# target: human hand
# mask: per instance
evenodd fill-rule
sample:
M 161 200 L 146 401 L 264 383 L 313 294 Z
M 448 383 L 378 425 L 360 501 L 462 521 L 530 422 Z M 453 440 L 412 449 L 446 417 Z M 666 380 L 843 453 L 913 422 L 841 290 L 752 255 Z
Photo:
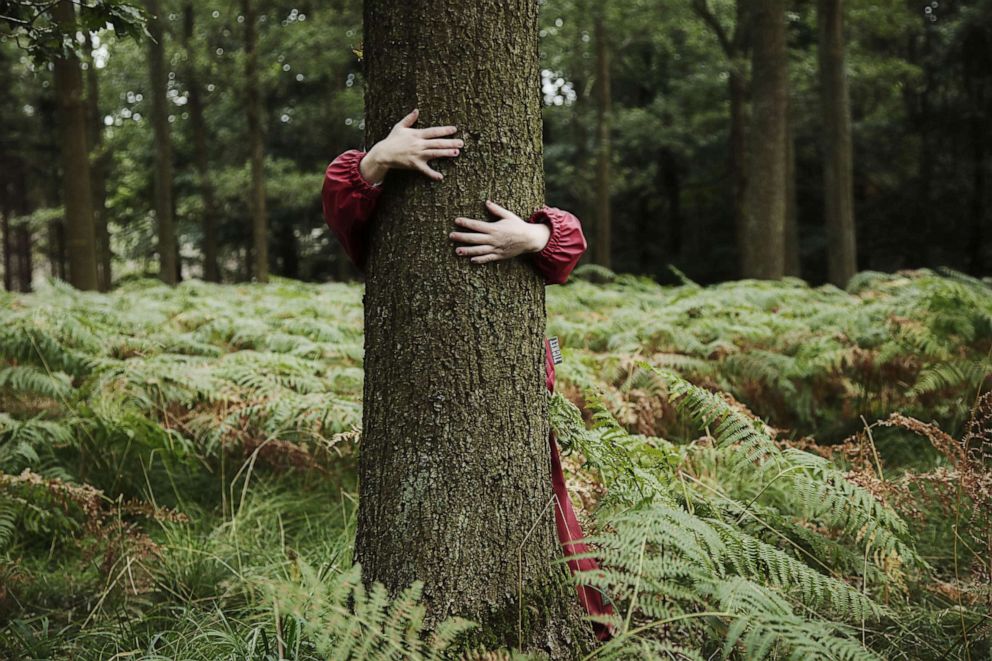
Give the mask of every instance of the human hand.
M 487 209 L 500 219 L 492 222 L 460 217 L 454 219 L 456 224 L 473 232 L 453 232 L 448 235 L 453 241 L 470 244 L 456 248 L 456 254 L 469 257 L 472 263 L 481 264 L 489 262 L 508 259 L 524 253 L 533 253 L 542 251 L 550 237 L 550 229 L 545 223 L 528 223 L 515 214 L 491 201 L 487 201 Z
M 374 184 L 381 182 L 390 168 L 418 170 L 435 181 L 443 180 L 443 175 L 430 167 L 426 162 L 437 158 L 458 156 L 464 143 L 461 139 L 441 139 L 457 132 L 456 126 L 443 126 L 420 129 L 411 128 L 419 116 L 419 110 L 415 109 L 393 126 L 388 136 L 373 146 L 362 159 L 359 166 L 363 178 Z

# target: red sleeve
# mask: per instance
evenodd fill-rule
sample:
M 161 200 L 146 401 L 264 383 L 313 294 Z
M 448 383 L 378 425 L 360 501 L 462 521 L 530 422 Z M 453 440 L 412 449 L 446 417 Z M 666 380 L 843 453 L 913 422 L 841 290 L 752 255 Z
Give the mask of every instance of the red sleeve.
M 550 227 L 550 237 L 544 249 L 533 255 L 534 264 L 548 284 L 563 284 L 586 250 L 587 244 L 578 218 L 569 212 L 557 208 L 544 206 L 528 218 L 527 222 L 544 222 Z
M 345 252 L 358 268 L 363 268 L 367 246 L 366 227 L 368 221 L 375 209 L 378 198 L 381 193 L 381 186 L 374 186 L 364 179 L 360 173 L 359 165 L 366 152 L 357 150 L 349 150 L 338 156 L 326 169 L 322 192 L 322 202 L 324 219 L 341 243 Z

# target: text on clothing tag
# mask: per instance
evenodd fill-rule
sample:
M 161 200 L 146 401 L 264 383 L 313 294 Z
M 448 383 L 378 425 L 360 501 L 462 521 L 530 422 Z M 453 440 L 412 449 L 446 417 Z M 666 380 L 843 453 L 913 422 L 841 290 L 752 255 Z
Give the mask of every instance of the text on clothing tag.
M 549 344 L 551 351 L 552 360 L 555 365 L 561 364 L 563 360 L 558 338 L 555 336 L 549 338 Z

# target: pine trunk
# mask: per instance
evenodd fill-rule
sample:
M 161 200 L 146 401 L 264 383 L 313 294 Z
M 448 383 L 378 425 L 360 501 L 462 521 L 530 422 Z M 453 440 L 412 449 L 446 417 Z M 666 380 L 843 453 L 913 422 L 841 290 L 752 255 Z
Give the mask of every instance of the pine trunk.
M 609 53 L 604 19 L 601 9 L 596 12 L 594 19 L 594 34 L 596 61 L 596 137 L 597 144 L 595 185 L 596 205 L 596 216 L 594 254 L 595 264 L 611 268 L 611 227 L 610 178 L 611 143 L 610 139 L 611 91 Z
M 202 227 L 203 235 L 203 279 L 209 282 L 220 282 L 218 252 L 217 225 L 218 212 L 210 177 L 207 147 L 207 133 L 197 58 L 193 43 L 195 20 L 195 11 L 193 3 L 189 2 L 184 5 L 184 43 L 187 59 L 187 85 L 189 98 L 190 116 L 193 138 L 194 160 L 198 175 L 200 192 L 203 209 Z
M 91 186 L 82 70 L 77 55 L 55 58 L 54 65 L 56 93 L 58 99 L 63 173 L 63 193 L 67 227 L 66 238 L 69 266 L 69 283 L 80 290 L 96 290 L 98 286 L 96 248 L 91 191 Z M 61 31 L 70 33 L 75 30 L 76 22 L 74 3 L 70 0 L 62 0 L 53 7 L 53 16 Z
M 762 0 L 749 6 L 752 29 L 752 113 L 750 129 L 748 133 L 749 151 L 748 183 L 745 194 L 744 233 L 742 247 L 742 270 L 744 277 L 772 279 L 780 278 L 785 274 L 786 226 L 787 106 L 788 86 L 785 23 L 785 0 Z
M 155 174 L 154 181 L 156 218 L 158 225 L 159 277 L 165 284 L 174 285 L 178 282 L 178 261 L 172 199 L 172 155 L 167 104 L 167 76 L 164 53 L 164 31 L 160 15 L 161 11 L 159 0 L 146 0 L 146 7 L 149 14 L 148 29 L 151 36 L 149 48 L 150 82 L 152 90 L 151 114 L 154 133 L 155 157 Z
M 101 291 L 109 291 L 112 285 L 112 259 L 106 210 L 106 156 L 102 146 L 103 123 L 99 108 L 99 81 L 93 53 L 94 47 L 91 33 L 87 32 L 86 39 L 88 54 L 88 67 L 86 73 L 87 99 L 87 108 L 91 170 L 92 196 L 97 257 L 98 282 Z
M 817 13 L 819 40 L 818 46 L 821 93 L 821 106 L 823 113 L 824 200 L 826 225 L 829 281 L 843 288 L 856 272 L 856 240 L 853 199 L 852 138 L 848 87 L 845 70 L 845 50 L 843 32 L 843 0 L 818 0 Z
M 569 658 L 584 644 L 585 628 L 575 614 L 575 596 L 561 558 L 553 523 L 546 395 L 543 372 L 545 311 L 543 280 L 524 259 L 478 266 L 456 256 L 448 236 L 456 216 L 483 217 L 487 197 L 526 217 L 543 203 L 542 131 L 538 49 L 538 4 L 529 0 L 483 0 L 468 4 L 455 0 L 426 3 L 365 2 L 366 144 L 375 144 L 415 105 L 421 111 L 419 126 L 456 124 L 466 145 L 458 160 L 435 162 L 446 178 L 437 184 L 416 173 L 391 172 L 371 228 L 365 299 L 365 379 L 359 515 L 355 554 L 367 582 L 383 582 L 394 594 L 416 580 L 423 581 L 429 624 L 456 614 L 481 623 L 478 642 L 542 651 L 554 658 Z
M 257 68 L 257 42 L 256 14 L 253 0 L 242 0 L 242 11 L 245 17 L 246 93 L 246 111 L 248 123 L 251 169 L 251 207 L 253 234 L 254 260 L 254 273 L 256 282 L 264 283 L 268 282 L 269 272 L 267 216 L 264 174 L 264 152 L 263 133 L 261 117 L 262 111 Z

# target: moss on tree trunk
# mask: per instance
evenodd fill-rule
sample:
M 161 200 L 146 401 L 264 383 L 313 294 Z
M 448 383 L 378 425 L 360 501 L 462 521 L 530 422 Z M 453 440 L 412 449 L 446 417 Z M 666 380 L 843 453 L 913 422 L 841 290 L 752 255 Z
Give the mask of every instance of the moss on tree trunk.
M 431 623 L 456 614 L 482 623 L 477 642 L 545 651 L 554 658 L 569 658 L 586 639 L 554 531 L 546 395 L 543 379 L 544 291 L 542 280 L 525 258 L 478 266 L 456 257 L 449 236 L 455 216 L 485 218 L 484 202 L 488 197 L 525 217 L 543 203 L 542 133 L 538 62 L 538 3 L 528 0 L 441 1 L 428 3 L 365 2 L 366 129 L 369 146 L 386 135 L 393 124 L 414 107 L 421 108 L 419 126 L 456 124 L 466 145 L 460 158 L 434 164 L 446 177 L 436 184 L 416 173 L 391 172 L 371 228 L 365 303 L 365 390 L 356 558 L 367 582 L 380 581 L 394 592 L 422 580 Z

